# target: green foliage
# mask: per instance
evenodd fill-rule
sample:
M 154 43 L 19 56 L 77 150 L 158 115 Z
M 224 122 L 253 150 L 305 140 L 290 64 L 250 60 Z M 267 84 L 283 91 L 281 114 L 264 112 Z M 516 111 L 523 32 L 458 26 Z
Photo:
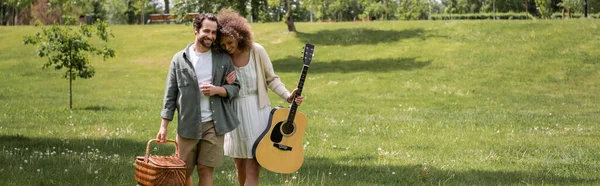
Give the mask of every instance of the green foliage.
M 552 13 L 553 15 L 552 8 L 552 0 L 535 0 L 538 11 L 541 16 L 541 18 L 547 19 L 551 18 Z
M 527 14 L 523 13 L 495 13 L 497 14 L 491 13 L 481 13 L 479 14 L 442 14 L 432 15 L 431 18 L 433 20 L 487 20 L 491 20 L 495 19 L 508 20 L 519 20 L 530 19 L 530 18 Z
M 562 2 L 558 3 L 558 7 L 559 6 L 565 9 L 570 9 L 574 12 L 583 13 L 584 11 L 584 1 L 586 0 L 562 0 Z
M 398 9 L 398 12 L 397 17 L 402 20 L 414 20 L 427 19 L 428 17 L 431 6 L 433 6 L 430 0 L 407 0 L 402 3 Z

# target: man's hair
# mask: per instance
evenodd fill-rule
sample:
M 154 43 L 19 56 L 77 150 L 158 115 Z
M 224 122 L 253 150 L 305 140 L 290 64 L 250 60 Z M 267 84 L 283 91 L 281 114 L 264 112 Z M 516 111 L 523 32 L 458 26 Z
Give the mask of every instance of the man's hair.
M 220 22 L 220 27 L 219 31 L 222 36 L 229 36 L 238 41 L 238 49 L 242 51 L 249 51 L 252 47 L 252 35 L 251 28 L 247 20 L 243 17 L 239 15 L 239 13 L 231 9 L 227 8 L 228 9 L 222 9 L 217 15 Z
M 202 26 L 203 21 L 208 19 L 208 20 L 216 22 L 218 26 L 218 21 L 215 15 L 214 15 L 210 13 L 203 13 L 201 14 L 200 14 L 196 17 L 195 18 L 193 22 L 194 28 L 194 30 L 200 30 Z

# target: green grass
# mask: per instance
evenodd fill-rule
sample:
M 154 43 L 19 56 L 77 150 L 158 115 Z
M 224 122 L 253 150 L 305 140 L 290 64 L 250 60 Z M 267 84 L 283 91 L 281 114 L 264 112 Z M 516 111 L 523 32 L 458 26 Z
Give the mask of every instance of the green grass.
M 288 176 L 262 170 L 261 185 L 600 185 L 600 132 L 598 126 L 600 122 L 600 38 L 597 34 L 600 24 L 598 20 L 531 20 L 526 21 L 445 21 L 342 23 L 297 23 L 298 34 L 290 34 L 283 23 L 253 24 L 255 40 L 267 49 L 275 69 L 289 89 L 295 88 L 301 68 L 301 47 L 306 43 L 315 44 L 316 51 L 309 70 L 304 92 L 306 99 L 300 110 L 309 117 L 309 125 L 304 138 L 306 158 L 301 170 Z M 133 159 L 144 153 L 147 140 L 155 137 L 159 124 L 165 76 L 172 55 L 194 39 L 190 27 L 182 25 L 151 25 L 147 26 L 111 26 L 116 38 L 109 43 L 117 52 L 118 57 L 104 62 L 96 57 L 92 63 L 97 71 L 95 78 L 74 80 L 74 109 L 68 110 L 68 81 L 61 78 L 62 72 L 41 68 L 45 60 L 35 56 L 34 47 L 22 45 L 23 36 L 35 33 L 36 27 L 0 27 L 0 155 L 0 184 L 5 185 L 135 185 Z M 223 166 L 216 169 L 215 185 L 236 185 L 235 170 L 231 160 L 227 157 Z M 171 154 L 174 148 L 164 145 L 152 145 L 152 154 Z M 283 101 L 270 94 L 273 105 L 285 105 Z M 169 138 L 175 138 L 175 122 L 169 126 Z

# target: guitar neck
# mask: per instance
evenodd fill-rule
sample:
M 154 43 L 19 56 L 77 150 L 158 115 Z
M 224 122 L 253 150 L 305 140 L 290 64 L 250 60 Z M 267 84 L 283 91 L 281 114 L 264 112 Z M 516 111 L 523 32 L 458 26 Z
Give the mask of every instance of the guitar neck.
M 302 92 L 304 84 L 308 70 L 309 66 L 307 65 L 303 65 L 303 69 L 298 83 L 297 89 L 298 89 L 295 94 L 296 95 L 293 95 L 292 103 L 288 117 L 288 120 L 286 120 L 290 123 L 294 121 L 296 113 L 298 106 L 295 101 L 295 98 L 300 96 Z

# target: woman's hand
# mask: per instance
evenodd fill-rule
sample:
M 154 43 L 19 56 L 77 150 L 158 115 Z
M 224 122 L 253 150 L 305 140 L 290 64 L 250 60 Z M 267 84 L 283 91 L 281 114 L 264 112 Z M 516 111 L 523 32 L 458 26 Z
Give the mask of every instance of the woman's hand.
M 296 87 L 296 90 L 295 88 L 287 99 L 288 104 L 289 103 L 292 103 L 292 99 L 293 99 L 295 95 L 298 90 Z M 295 101 L 296 105 L 300 106 L 304 98 L 305 97 L 301 95 L 297 97 L 296 96 Z
M 228 75 L 227 73 L 226 79 L 226 83 L 228 84 L 232 84 L 236 79 L 236 75 L 235 71 L 230 72 Z

